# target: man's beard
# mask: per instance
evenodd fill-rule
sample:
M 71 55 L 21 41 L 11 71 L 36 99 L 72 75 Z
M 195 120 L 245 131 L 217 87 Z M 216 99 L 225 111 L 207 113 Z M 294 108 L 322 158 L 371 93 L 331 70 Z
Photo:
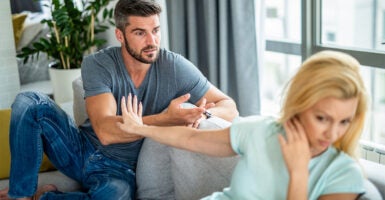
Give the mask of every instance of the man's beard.
M 128 53 L 137 60 L 143 63 L 150 64 L 156 61 L 159 55 L 159 48 L 157 46 L 153 45 L 149 45 L 142 49 L 141 49 L 139 53 L 136 53 L 135 50 L 130 47 L 125 36 L 124 35 L 125 48 Z M 147 59 L 142 56 L 141 57 L 141 52 L 142 52 L 149 49 L 153 49 L 156 48 L 157 50 L 155 54 L 156 55 L 152 55 L 151 58 Z

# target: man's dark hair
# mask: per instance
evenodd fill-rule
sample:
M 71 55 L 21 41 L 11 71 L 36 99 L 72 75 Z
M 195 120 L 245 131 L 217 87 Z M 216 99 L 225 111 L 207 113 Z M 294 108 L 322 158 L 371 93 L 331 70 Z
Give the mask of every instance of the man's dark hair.
M 131 16 L 135 16 L 146 17 L 154 15 L 159 15 L 161 12 L 161 6 L 156 2 L 152 0 L 119 0 L 116 5 L 114 14 L 116 27 L 120 30 L 124 32 L 125 28 L 128 24 L 128 17 Z

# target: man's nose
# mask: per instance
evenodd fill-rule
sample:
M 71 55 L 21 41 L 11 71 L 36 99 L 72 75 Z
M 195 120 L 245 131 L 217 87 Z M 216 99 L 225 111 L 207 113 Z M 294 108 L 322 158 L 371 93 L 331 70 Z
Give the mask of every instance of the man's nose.
M 157 36 L 157 35 L 150 33 L 152 34 L 147 34 L 146 41 L 147 44 L 152 44 L 150 45 L 156 44 Z

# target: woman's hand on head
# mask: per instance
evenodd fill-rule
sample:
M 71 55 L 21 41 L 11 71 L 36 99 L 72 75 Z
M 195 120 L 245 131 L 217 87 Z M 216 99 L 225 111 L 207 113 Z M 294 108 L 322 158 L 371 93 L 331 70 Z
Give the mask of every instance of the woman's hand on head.
M 143 125 L 142 116 L 142 105 L 140 101 L 138 104 L 138 100 L 136 96 L 132 97 L 132 96 L 133 95 L 129 94 L 126 101 L 125 97 L 122 97 L 121 102 L 121 109 L 123 122 L 118 122 L 118 126 L 123 130 L 126 132 L 131 133 L 136 133 L 135 128 L 136 127 L 141 126 Z
M 283 135 L 279 134 L 278 136 L 283 156 L 289 173 L 298 172 L 296 171 L 303 173 L 308 171 L 308 166 L 311 156 L 309 145 L 305 131 L 303 127 L 298 119 L 294 117 L 283 124 L 286 134 L 286 140 Z

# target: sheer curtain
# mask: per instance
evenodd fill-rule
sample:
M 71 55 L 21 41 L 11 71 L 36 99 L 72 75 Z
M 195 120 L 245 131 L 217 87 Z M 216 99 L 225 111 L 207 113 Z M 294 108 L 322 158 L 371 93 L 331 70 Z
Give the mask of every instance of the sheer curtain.
M 166 0 L 168 21 L 169 39 L 170 50 L 182 54 L 196 65 L 208 78 L 211 82 L 235 100 L 237 104 L 241 116 L 243 116 L 260 113 L 259 81 L 258 70 L 260 55 L 259 48 L 257 48 L 256 23 L 256 17 L 254 0 Z

